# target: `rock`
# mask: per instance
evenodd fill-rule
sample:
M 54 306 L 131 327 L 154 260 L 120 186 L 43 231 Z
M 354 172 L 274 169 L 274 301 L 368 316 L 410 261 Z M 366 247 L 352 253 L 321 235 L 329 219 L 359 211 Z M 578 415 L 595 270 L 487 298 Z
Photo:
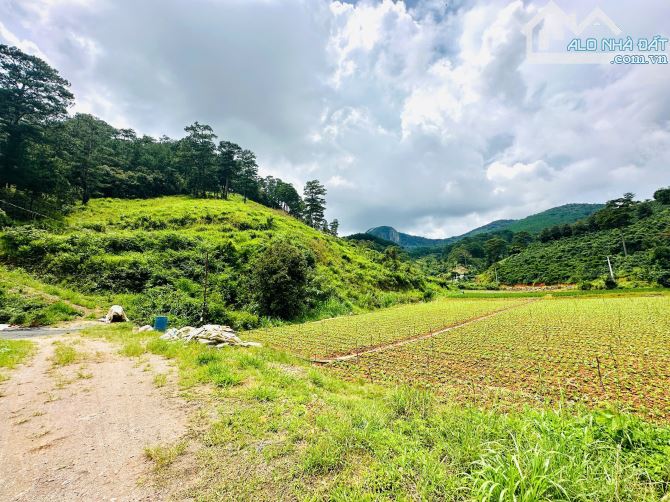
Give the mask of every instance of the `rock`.
M 117 305 L 113 305 L 109 310 L 107 314 L 104 319 L 104 322 L 110 323 L 119 322 L 127 322 L 128 320 L 126 315 L 122 306 Z
M 143 332 L 148 332 L 153 331 L 153 327 L 149 325 L 144 325 L 138 329 L 138 332 L 142 333 Z

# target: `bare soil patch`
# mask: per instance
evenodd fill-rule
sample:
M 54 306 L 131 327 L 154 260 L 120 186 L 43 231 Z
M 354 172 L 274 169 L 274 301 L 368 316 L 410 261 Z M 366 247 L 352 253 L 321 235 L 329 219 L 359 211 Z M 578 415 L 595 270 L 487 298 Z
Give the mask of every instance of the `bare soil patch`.
M 117 355 L 118 348 L 103 341 L 81 339 L 77 337 L 57 336 L 35 339 L 39 349 L 31 361 L 9 373 L 11 378 L 0 387 L 0 501 L 110 500 L 161 500 L 169 497 L 171 490 L 167 487 L 158 488 L 151 483 L 152 464 L 145 456 L 144 447 L 177 442 L 186 432 L 189 407 L 178 395 L 174 378 L 167 379 L 167 385 L 155 386 L 154 374 L 173 371 L 162 358 L 151 356 L 142 361 Z M 70 343 L 81 356 L 74 363 L 64 366 L 54 365 L 55 341 Z

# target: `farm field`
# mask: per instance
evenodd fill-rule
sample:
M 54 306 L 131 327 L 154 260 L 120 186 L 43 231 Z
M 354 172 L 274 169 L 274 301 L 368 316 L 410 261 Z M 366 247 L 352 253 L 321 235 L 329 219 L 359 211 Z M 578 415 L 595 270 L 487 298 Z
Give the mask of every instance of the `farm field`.
M 528 304 L 435 336 L 404 345 L 361 355 L 349 361 L 338 361 L 333 364 L 338 372 L 349 377 L 355 375 L 377 381 L 419 383 L 431 388 L 441 395 L 482 404 L 572 401 L 592 405 L 618 402 L 626 409 L 650 418 L 668 420 L 670 412 L 670 296 L 564 299 L 546 299 Z
M 302 324 L 289 325 L 268 329 L 260 329 L 245 333 L 247 338 L 305 357 L 316 359 L 332 357 L 343 354 L 353 353 L 437 331 L 494 313 L 524 305 L 529 299 L 439 299 L 432 302 L 397 306 L 360 315 L 345 316 Z
M 363 378 L 378 382 L 418 384 L 430 388 L 443 397 L 482 404 L 555 403 L 562 400 L 594 406 L 615 403 L 647 418 L 667 420 L 670 416 L 670 303 L 670 296 L 635 296 L 527 299 L 441 299 L 434 302 L 394 307 L 366 314 L 247 332 L 246 337 L 303 357 L 330 361 L 330 367 L 346 378 Z M 429 336 L 451 326 L 451 330 Z

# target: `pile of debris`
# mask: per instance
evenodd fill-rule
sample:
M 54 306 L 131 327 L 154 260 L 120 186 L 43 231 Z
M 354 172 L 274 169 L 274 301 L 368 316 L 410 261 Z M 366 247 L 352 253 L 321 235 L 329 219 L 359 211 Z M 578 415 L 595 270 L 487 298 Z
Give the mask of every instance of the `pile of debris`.
M 179 329 L 173 328 L 169 329 L 159 338 L 163 340 L 174 341 L 180 340 L 185 342 L 194 341 L 219 348 L 225 346 L 260 347 L 261 344 L 254 342 L 244 342 L 238 337 L 233 329 L 227 326 L 209 324 L 198 328 L 187 326 Z

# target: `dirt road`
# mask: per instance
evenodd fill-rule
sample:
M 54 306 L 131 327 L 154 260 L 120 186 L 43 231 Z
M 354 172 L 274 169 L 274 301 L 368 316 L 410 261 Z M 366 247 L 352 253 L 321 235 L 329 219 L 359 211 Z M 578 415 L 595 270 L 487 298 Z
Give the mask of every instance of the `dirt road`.
M 53 337 L 33 339 L 39 349 L 30 362 L 11 371 L 9 380 L 0 385 L 0 501 L 147 500 L 161 500 L 166 498 L 167 492 L 149 483 L 152 465 L 144 456 L 144 447 L 160 444 L 168 445 L 178 440 L 186 431 L 188 407 L 178 396 L 172 377 L 160 388 L 154 384 L 154 374 L 173 372 L 162 358 L 152 357 L 140 361 L 119 356 L 115 347 L 106 342 L 60 335 Z M 81 356 L 77 363 L 56 367 L 52 360 L 56 340 L 71 344 Z

